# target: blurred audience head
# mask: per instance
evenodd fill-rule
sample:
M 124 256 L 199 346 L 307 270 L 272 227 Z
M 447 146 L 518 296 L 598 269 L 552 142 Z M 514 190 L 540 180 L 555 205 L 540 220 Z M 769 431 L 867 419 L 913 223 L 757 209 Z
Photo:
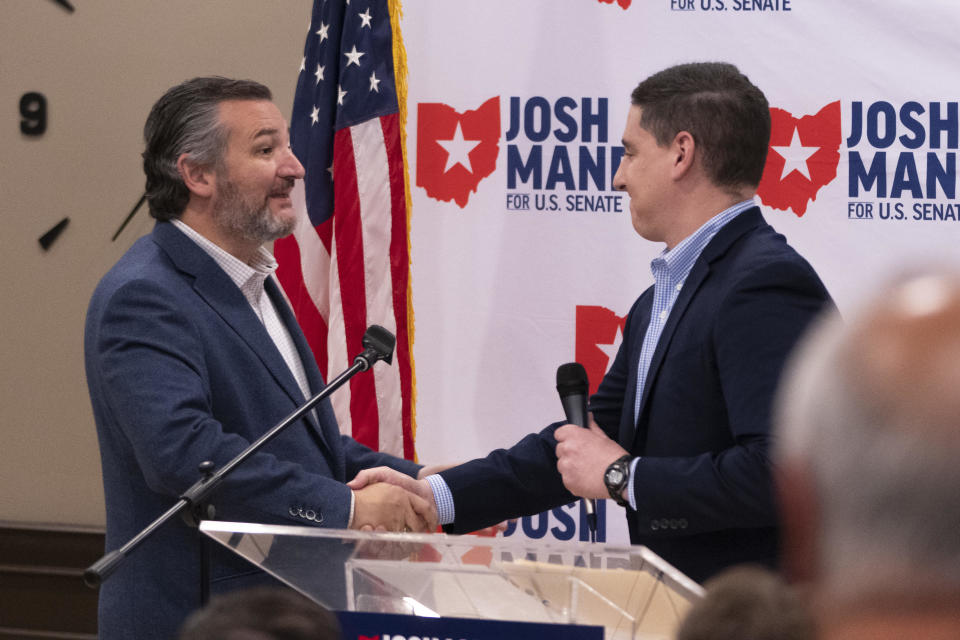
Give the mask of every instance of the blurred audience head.
M 780 392 L 775 464 L 784 518 L 785 566 L 792 579 L 811 583 L 819 594 L 840 601 L 904 602 L 912 599 L 929 603 L 960 595 L 960 276 L 941 272 L 906 278 L 887 288 L 845 323 L 836 315 L 825 318 L 800 347 L 786 376 Z
M 694 605 L 684 619 L 676 636 L 677 640 L 812 640 L 815 636 L 813 620 L 796 592 L 777 575 L 763 568 L 751 566 L 729 568 L 704 584 L 706 596 Z
M 179 640 L 338 640 L 341 636 L 338 621 L 330 611 L 292 590 L 274 587 L 263 587 L 233 592 L 213 597 L 207 606 L 193 613 L 186 621 L 180 632 Z

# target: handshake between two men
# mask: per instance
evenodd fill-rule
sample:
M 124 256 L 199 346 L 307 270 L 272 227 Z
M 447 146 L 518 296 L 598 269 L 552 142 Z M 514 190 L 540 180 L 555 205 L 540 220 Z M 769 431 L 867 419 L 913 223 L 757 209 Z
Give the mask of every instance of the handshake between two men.
M 522 465 L 522 452 L 530 436 L 508 451 L 496 450 L 486 457 L 459 465 L 436 465 L 422 468 L 415 478 L 388 467 L 376 467 L 362 471 L 346 485 L 354 491 L 355 511 L 351 527 L 355 529 L 423 532 L 434 530 L 437 525 L 453 524 L 456 517 L 458 533 L 493 526 L 507 519 L 544 510 L 569 502 L 573 497 L 600 499 L 610 497 L 603 476 L 609 465 L 628 453 L 601 430 L 591 416 L 588 429 L 569 423 L 558 427 L 551 433 L 555 444 L 554 455 L 548 467 L 540 464 Z M 522 476 L 527 496 L 512 500 L 475 500 L 472 491 L 453 491 L 440 472 L 449 471 L 452 476 L 470 478 L 469 485 L 478 486 L 482 497 L 484 484 L 490 481 L 491 499 L 497 494 L 491 469 L 508 466 L 507 476 Z M 521 458 L 511 460 L 516 452 Z

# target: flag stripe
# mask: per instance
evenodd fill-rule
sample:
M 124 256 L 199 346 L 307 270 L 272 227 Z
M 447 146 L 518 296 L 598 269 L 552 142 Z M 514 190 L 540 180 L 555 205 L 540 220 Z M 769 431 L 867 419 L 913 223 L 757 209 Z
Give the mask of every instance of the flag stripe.
M 329 315 L 329 255 L 318 234 L 307 218 L 303 182 L 297 182 L 291 195 L 294 207 L 298 212 L 298 223 L 293 236 L 277 240 L 274 247 L 278 262 L 277 276 L 280 281 L 322 373 L 327 377 L 327 319 Z
M 291 196 L 294 206 L 298 212 L 298 223 L 294 232 L 296 243 L 300 248 L 301 273 L 306 291 L 325 323 L 329 319 L 330 263 L 329 249 L 332 222 L 328 220 L 317 227 L 312 226 L 306 214 L 306 204 L 303 182 L 296 184 Z
M 393 367 L 379 363 L 370 373 L 357 376 L 330 397 L 342 432 L 373 448 L 415 459 L 412 431 L 413 383 L 411 358 L 407 180 L 402 144 L 403 128 L 398 87 L 405 87 L 406 71 L 398 26 L 399 0 L 370 0 L 361 7 L 351 6 L 347 0 L 316 0 L 305 45 L 291 119 L 291 146 L 305 167 L 304 189 L 295 193 L 295 203 L 301 216 L 293 238 L 277 241 L 274 248 L 281 266 L 278 273 L 325 376 L 329 379 L 351 365 L 350 359 L 360 351 L 362 335 L 369 324 L 379 324 L 398 335 Z
M 393 289 L 391 279 L 391 263 L 389 251 L 392 229 L 391 188 L 389 181 L 389 166 L 382 127 L 378 118 L 351 127 L 351 132 L 357 164 L 357 178 L 360 209 L 363 213 L 362 242 L 365 247 L 380 247 L 381 251 L 364 251 L 364 270 L 367 317 L 367 324 L 379 324 L 393 333 L 397 334 L 393 303 Z M 402 451 L 400 385 L 398 367 L 379 367 L 374 370 L 377 409 L 380 417 L 378 440 L 378 448 L 383 451 Z
M 340 283 L 340 261 L 337 244 L 333 242 L 331 246 L 330 281 L 330 300 L 331 314 L 328 321 L 327 342 L 327 354 L 330 364 L 330 376 L 336 375 L 350 366 L 348 362 L 347 342 Z M 353 435 L 353 417 L 351 412 L 352 396 L 352 387 L 348 383 L 330 397 L 341 433 L 347 435 Z M 331 219 L 330 224 L 336 224 L 336 219 Z
M 399 115 L 393 114 L 379 118 L 389 164 L 390 205 L 391 211 L 390 264 L 393 287 L 393 310 L 396 327 L 397 343 L 395 359 L 400 385 L 400 397 L 403 405 L 400 417 L 400 447 L 396 451 L 402 451 L 405 457 L 413 458 L 415 454 L 412 425 L 413 386 L 410 348 L 411 338 L 409 320 L 410 305 L 409 294 L 409 243 L 405 171 L 405 166 L 402 152 Z
M 334 204 L 335 216 L 334 234 L 339 272 L 341 303 L 347 349 L 360 349 L 362 336 L 367 325 L 367 300 L 363 235 L 363 221 L 358 185 L 357 164 L 355 160 L 352 127 L 336 131 L 334 142 L 335 192 Z M 356 440 L 376 450 L 379 444 L 375 381 L 371 375 L 354 376 L 350 383 L 350 412 L 353 421 L 352 434 Z

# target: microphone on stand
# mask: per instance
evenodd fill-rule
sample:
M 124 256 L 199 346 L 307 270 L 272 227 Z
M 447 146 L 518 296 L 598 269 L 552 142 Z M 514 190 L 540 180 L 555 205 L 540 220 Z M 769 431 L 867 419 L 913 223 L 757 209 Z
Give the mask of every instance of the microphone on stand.
M 588 377 L 583 366 L 576 361 L 558 366 L 556 377 L 556 385 L 565 414 L 568 423 L 574 424 L 584 428 L 588 428 L 587 398 L 589 391 Z M 592 499 L 583 499 L 585 507 L 591 542 L 596 542 L 597 519 L 596 512 L 596 501 Z
M 389 366 L 392 362 L 396 338 L 390 331 L 378 325 L 370 325 L 362 338 L 362 345 L 365 350 L 354 358 L 354 365 L 361 364 L 360 371 L 365 371 L 377 361 L 384 360 Z
M 251 444 L 217 471 L 213 472 L 213 463 L 208 461 L 201 463 L 200 468 L 203 477 L 181 494 L 178 502 L 121 547 L 109 552 L 84 571 L 83 577 L 86 584 L 95 588 L 112 575 L 126 557 L 158 528 L 175 515 L 181 514 L 190 526 L 198 526 L 209 497 L 229 473 L 323 400 L 344 384 L 357 373 L 366 371 L 381 359 L 391 365 L 396 341 L 391 331 L 377 325 L 370 325 L 362 338 L 363 351 L 355 357 L 353 365 L 328 383 L 323 389 Z M 206 569 L 201 568 L 201 599 L 205 605 L 208 589 Z

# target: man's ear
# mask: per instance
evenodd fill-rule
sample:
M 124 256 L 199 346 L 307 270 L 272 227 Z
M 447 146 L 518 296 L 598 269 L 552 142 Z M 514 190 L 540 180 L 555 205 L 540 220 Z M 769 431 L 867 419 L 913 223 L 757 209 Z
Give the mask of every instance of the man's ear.
M 695 141 L 692 135 L 686 131 L 679 131 L 671 144 L 671 150 L 673 153 L 673 161 L 672 174 L 675 179 L 679 179 L 688 173 L 694 162 L 695 154 L 697 150 Z
M 212 168 L 203 166 L 198 163 L 188 154 L 184 153 L 179 156 L 177 160 L 177 169 L 185 185 L 192 194 L 202 198 L 208 198 L 212 196 L 216 185 L 216 179 L 215 172 Z

